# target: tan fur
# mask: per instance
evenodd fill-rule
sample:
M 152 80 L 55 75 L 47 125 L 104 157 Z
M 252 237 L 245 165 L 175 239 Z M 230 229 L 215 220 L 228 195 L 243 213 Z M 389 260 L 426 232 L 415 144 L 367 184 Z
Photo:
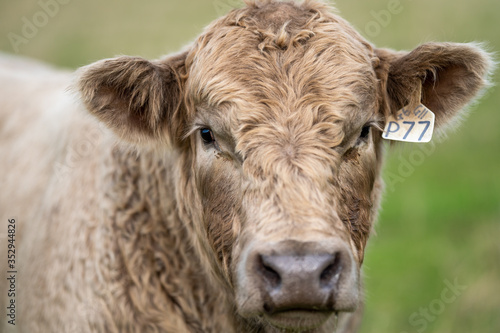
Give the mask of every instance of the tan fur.
M 260 316 L 240 315 L 254 312 L 260 301 L 257 290 L 246 289 L 241 265 L 251 244 L 284 240 L 319 241 L 333 236 L 348 244 L 356 263 L 356 287 L 361 294 L 360 271 L 366 244 L 376 217 L 383 187 L 380 172 L 384 156 L 380 128 L 386 117 L 410 101 L 419 90 L 423 102 L 436 113 L 438 127 L 443 127 L 458 117 L 460 110 L 486 85 L 491 63 L 487 54 L 473 44 L 427 43 L 408 53 L 375 48 L 325 4 L 315 1 L 296 2 L 254 1 L 216 21 L 184 52 L 155 61 L 126 57 L 104 60 L 78 70 L 73 88 L 77 96 L 65 89 L 71 84 L 71 75 L 20 60 L 11 71 L 12 58 L 0 58 L 1 109 L 0 126 L 1 174 L 10 176 L 2 179 L 0 218 L 16 217 L 18 225 L 19 268 L 18 327 L 21 332 L 279 332 Z M 361 305 L 354 314 L 341 313 L 337 322 L 334 316 L 313 332 L 351 332 L 356 332 L 362 313 Z M 217 142 L 204 145 L 198 132 L 210 127 Z M 359 136 L 365 126 L 372 126 L 367 136 Z

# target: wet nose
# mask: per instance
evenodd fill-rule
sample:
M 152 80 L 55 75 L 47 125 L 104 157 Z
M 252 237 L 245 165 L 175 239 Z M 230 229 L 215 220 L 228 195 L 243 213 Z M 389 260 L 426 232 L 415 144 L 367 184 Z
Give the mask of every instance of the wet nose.
M 261 246 L 253 256 L 254 263 L 250 275 L 259 287 L 263 302 L 263 310 L 268 313 L 292 310 L 319 310 L 332 311 L 347 310 L 352 306 L 352 302 L 342 300 L 345 295 L 354 292 L 352 287 L 353 269 L 354 262 L 347 247 L 341 245 L 324 248 L 315 244 L 293 243 L 286 242 L 278 245 Z

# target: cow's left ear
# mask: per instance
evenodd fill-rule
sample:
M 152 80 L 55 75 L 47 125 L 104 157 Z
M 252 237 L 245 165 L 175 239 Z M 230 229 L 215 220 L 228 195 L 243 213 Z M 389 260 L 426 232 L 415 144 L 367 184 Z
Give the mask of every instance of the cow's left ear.
M 389 113 L 395 114 L 398 110 L 412 102 L 416 98 L 436 114 L 436 128 L 442 128 L 459 118 L 460 111 L 480 93 L 482 89 L 489 84 L 488 77 L 493 68 L 493 62 L 490 55 L 476 44 L 436 43 L 426 43 L 409 52 L 397 52 L 385 49 L 376 49 L 375 52 L 378 59 L 375 69 L 380 81 L 386 117 Z
M 186 52 L 162 60 L 150 61 L 137 57 L 130 57 L 124 56 L 116 58 L 102 60 L 80 69 L 78 75 L 78 88 L 81 97 L 88 111 L 112 130 L 123 140 L 133 144 L 140 145 L 164 143 L 170 145 L 182 136 L 180 123 L 182 119 L 180 107 L 182 100 L 182 72 L 185 64 Z

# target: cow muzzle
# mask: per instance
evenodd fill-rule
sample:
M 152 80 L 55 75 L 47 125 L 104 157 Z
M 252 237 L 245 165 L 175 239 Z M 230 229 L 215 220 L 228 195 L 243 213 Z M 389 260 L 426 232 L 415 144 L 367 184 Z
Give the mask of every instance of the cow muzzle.
M 321 326 L 325 322 L 330 319 L 333 314 L 346 311 L 354 311 L 357 306 L 359 293 L 358 275 L 359 270 L 348 246 L 345 242 L 339 239 L 329 239 L 319 242 L 303 242 L 292 240 L 288 240 L 275 243 L 261 243 L 250 246 L 243 257 L 238 270 L 238 281 L 237 300 L 239 313 L 246 317 L 262 317 L 273 326 L 284 329 L 310 329 Z

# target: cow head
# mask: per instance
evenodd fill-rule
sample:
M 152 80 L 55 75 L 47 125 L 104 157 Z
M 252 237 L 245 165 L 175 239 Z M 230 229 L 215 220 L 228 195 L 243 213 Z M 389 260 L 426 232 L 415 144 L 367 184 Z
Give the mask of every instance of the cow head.
M 274 328 L 304 330 L 332 324 L 335 313 L 354 311 L 360 301 L 360 272 L 366 244 L 376 217 L 383 185 L 380 177 L 383 149 L 381 130 L 387 117 L 407 104 L 415 95 L 436 114 L 436 126 L 442 128 L 457 119 L 459 112 L 485 85 L 490 59 L 478 46 L 469 44 L 431 43 L 422 45 L 410 52 L 375 49 L 326 5 L 311 1 L 300 4 L 262 0 L 232 12 L 210 25 L 186 52 L 157 61 L 126 57 L 104 60 L 82 69 L 79 84 L 82 97 L 89 111 L 110 128 L 122 139 L 138 146 L 170 147 L 179 152 L 177 192 L 180 215 L 196 236 L 193 241 L 208 264 L 207 269 L 232 291 L 238 315 Z

